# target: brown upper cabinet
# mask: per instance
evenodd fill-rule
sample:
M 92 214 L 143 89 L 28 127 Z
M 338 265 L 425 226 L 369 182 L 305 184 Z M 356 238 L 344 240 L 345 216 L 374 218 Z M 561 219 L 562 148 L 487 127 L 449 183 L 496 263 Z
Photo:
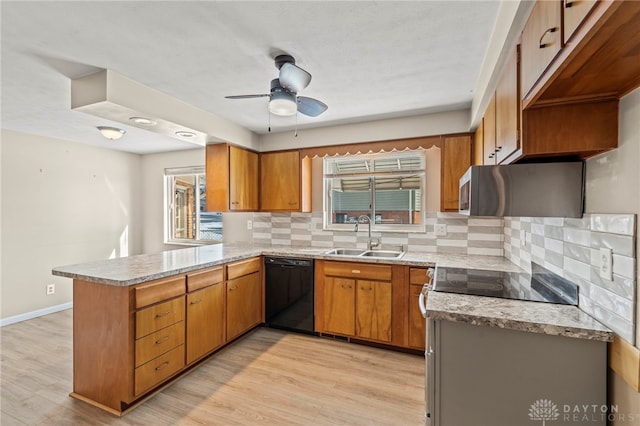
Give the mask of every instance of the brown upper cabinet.
M 284 151 L 260 153 L 260 210 L 265 211 L 294 211 L 311 212 L 311 159 L 307 157 L 301 159 L 300 151 Z
M 443 137 L 443 143 L 441 161 L 441 211 L 458 211 L 459 205 L 459 180 L 466 171 L 471 166 L 471 135 L 461 135 L 459 136 L 449 136 Z
M 485 118 L 481 119 L 478 127 L 475 132 L 473 140 L 472 153 L 472 165 L 480 165 L 484 164 L 484 119 Z
M 496 162 L 495 156 L 496 142 L 496 97 L 495 91 L 487 107 L 483 121 L 484 128 L 483 133 L 483 164 L 495 164 Z
M 563 40 L 565 44 L 568 42 L 579 26 L 596 4 L 598 0 L 565 0 L 562 2 L 563 10 Z
M 515 46 L 509 55 L 500 79 L 499 79 L 495 94 L 495 129 L 496 133 L 495 146 L 495 161 L 498 165 L 520 148 L 520 102 L 518 78 L 519 78 L 518 55 L 518 46 Z
M 539 77 L 559 52 L 562 46 L 561 27 L 561 3 L 557 1 L 537 1 L 526 24 L 522 34 L 522 94 L 527 94 Z
M 206 145 L 206 203 L 207 211 L 219 212 L 236 211 L 258 211 L 258 175 L 259 162 L 258 153 L 227 144 Z
M 584 102 L 588 100 L 618 99 L 639 86 L 640 80 L 640 1 L 600 1 L 596 2 L 567 0 L 554 2 L 538 1 L 523 32 L 522 39 L 522 93 L 524 110 L 534 106 L 573 102 Z M 549 49 L 555 51 L 559 44 L 545 36 L 542 44 L 553 43 L 553 47 L 545 47 L 539 51 L 545 50 L 552 59 L 549 63 L 546 58 L 539 58 L 533 54 L 540 32 L 558 24 L 557 20 L 543 25 L 539 25 L 548 8 L 554 17 L 560 12 L 566 44 L 555 54 L 551 54 Z

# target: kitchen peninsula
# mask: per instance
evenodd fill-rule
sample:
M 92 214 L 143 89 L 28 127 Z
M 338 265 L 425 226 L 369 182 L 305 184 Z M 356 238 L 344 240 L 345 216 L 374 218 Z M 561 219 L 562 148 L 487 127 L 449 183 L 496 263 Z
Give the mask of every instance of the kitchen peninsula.
M 314 258 L 317 264 L 335 261 L 390 265 L 399 273 L 393 284 L 397 301 L 393 315 L 403 317 L 396 323 L 405 328 L 399 331 L 401 346 L 407 341 L 408 311 L 410 300 L 408 284 L 411 269 L 426 268 L 441 265 L 456 267 L 473 267 L 509 271 L 520 271 L 518 267 L 502 257 L 433 254 L 409 252 L 399 259 L 363 258 L 329 255 L 326 248 L 300 249 L 289 247 L 246 246 L 221 244 L 183 249 L 54 268 L 53 274 L 74 279 L 74 388 L 71 396 L 92 404 L 117 415 L 122 415 L 204 360 L 218 349 L 240 337 L 264 321 L 264 300 L 262 255 Z M 584 335 L 605 341 L 611 338 L 610 332 L 576 307 L 567 307 L 574 325 Z M 564 326 L 565 316 L 559 315 L 556 330 L 563 334 L 573 332 Z M 543 334 L 550 330 L 549 326 L 534 327 L 532 323 L 530 332 Z M 493 317 L 500 316 L 500 301 L 496 299 L 491 310 Z M 316 281 L 321 278 L 316 267 Z

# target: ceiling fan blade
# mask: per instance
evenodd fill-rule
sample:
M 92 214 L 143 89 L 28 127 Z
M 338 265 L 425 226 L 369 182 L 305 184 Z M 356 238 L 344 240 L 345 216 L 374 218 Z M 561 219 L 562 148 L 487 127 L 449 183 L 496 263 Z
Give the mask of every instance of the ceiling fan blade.
M 328 106 L 322 102 L 316 99 L 302 96 L 297 96 L 298 108 L 298 112 L 311 117 L 315 117 L 319 115 L 328 109 Z
M 311 74 L 290 62 L 286 62 L 280 67 L 279 80 L 282 87 L 292 92 L 298 92 L 308 86 L 311 80 Z
M 269 97 L 272 95 L 268 94 L 255 94 L 253 95 L 241 95 L 225 96 L 226 99 L 247 99 L 252 98 Z

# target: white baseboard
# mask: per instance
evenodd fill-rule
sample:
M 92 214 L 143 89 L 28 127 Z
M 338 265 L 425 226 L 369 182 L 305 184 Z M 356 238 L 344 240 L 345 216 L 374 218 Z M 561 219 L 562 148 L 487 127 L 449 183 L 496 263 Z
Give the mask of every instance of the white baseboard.
M 29 312 L 6 318 L 0 319 L 0 327 L 20 322 L 50 314 L 72 308 L 74 303 L 68 302 L 63 304 L 62 304 L 41 309 L 35 311 Z

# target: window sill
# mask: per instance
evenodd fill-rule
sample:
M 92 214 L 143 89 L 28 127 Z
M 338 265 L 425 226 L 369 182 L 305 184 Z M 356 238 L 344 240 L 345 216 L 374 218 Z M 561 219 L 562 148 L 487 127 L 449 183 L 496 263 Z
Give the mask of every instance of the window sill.
M 165 241 L 164 243 L 165 245 L 178 246 L 185 246 L 190 247 L 188 246 L 194 247 L 206 245 L 220 244 L 223 242 L 221 241 L 190 241 L 178 240 L 174 240 L 172 241 Z

